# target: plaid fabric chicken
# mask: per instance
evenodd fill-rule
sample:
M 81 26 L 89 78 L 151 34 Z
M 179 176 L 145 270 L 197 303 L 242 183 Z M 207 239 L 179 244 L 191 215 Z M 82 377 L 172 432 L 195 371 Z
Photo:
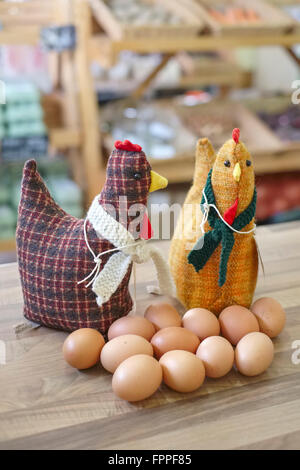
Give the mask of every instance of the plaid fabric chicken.
M 244 144 L 239 139 L 240 129 L 234 129 L 231 139 L 227 141 L 216 155 L 210 142 L 205 138 L 198 141 L 196 153 L 196 164 L 193 184 L 187 196 L 179 218 L 170 249 L 169 262 L 177 288 L 178 297 L 187 308 L 201 307 L 206 308 L 218 315 L 225 307 L 235 304 L 250 307 L 256 285 L 258 266 L 258 255 L 256 243 L 253 235 L 256 204 L 255 178 L 252 159 Z
M 132 307 L 132 300 L 128 288 L 132 265 L 131 257 L 123 255 L 125 270 L 113 292 L 114 279 L 110 279 L 108 286 L 108 294 L 99 300 L 93 289 L 81 281 L 95 272 L 96 265 L 98 278 L 105 282 L 100 273 L 110 272 L 108 267 L 114 254 L 119 252 L 117 241 L 118 232 L 127 235 L 127 239 L 135 241 L 136 237 L 132 232 L 137 226 L 131 223 L 136 215 L 128 216 L 129 209 L 136 203 L 141 208 L 147 205 L 148 192 L 167 186 L 167 180 L 151 170 L 151 168 L 141 147 L 127 142 L 117 142 L 108 162 L 106 182 L 100 194 L 94 201 L 86 220 L 79 220 L 65 213 L 54 201 L 37 171 L 36 162 L 32 160 L 25 163 L 17 230 L 16 235 L 19 267 L 24 299 L 24 314 L 27 319 L 46 326 L 70 331 L 85 327 L 96 328 L 104 334 L 113 321 L 129 312 Z M 145 212 L 139 237 L 151 238 L 150 226 Z M 107 223 L 113 229 L 113 234 L 107 239 L 100 234 L 105 232 Z M 111 217 L 108 212 L 115 212 Z M 94 258 L 94 254 L 102 256 Z

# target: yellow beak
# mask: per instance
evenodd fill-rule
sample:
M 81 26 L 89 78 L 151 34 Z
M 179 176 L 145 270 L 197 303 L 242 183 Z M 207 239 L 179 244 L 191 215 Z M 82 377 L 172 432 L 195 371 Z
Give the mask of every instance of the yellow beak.
M 153 192 L 157 190 L 166 188 L 168 184 L 168 180 L 164 177 L 155 172 L 156 171 L 151 170 L 151 182 L 149 190 L 149 192 Z
M 239 182 L 240 180 L 241 173 L 241 169 L 239 163 L 236 163 L 233 171 L 233 177 L 236 182 Z

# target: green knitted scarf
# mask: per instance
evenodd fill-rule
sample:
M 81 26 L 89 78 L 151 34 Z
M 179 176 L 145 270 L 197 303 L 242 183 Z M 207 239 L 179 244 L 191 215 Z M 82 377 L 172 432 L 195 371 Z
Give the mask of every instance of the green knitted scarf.
M 222 245 L 219 269 L 219 278 L 218 283 L 221 288 L 226 281 L 227 269 L 228 260 L 234 245 L 234 233 L 219 217 L 215 209 L 211 207 L 208 216 L 208 223 L 212 229 L 199 239 L 192 250 L 188 255 L 188 262 L 193 265 L 196 271 L 197 272 L 203 268 L 221 242 Z M 257 194 L 255 188 L 252 200 L 248 207 L 243 212 L 237 216 L 232 224 L 233 229 L 240 231 L 251 222 L 255 215 Z M 212 204 L 216 205 L 215 198 L 212 186 L 211 179 L 212 170 L 210 170 L 207 179 L 206 184 L 204 189 L 208 204 Z M 205 203 L 204 195 L 201 202 L 201 206 Z

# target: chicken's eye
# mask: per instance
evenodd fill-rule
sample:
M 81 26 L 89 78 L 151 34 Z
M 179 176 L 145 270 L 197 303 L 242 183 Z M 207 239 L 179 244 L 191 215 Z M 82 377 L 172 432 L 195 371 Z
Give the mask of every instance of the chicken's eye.
M 136 180 L 140 180 L 142 177 L 141 173 L 137 172 L 134 174 L 134 179 Z
M 230 161 L 229 160 L 225 160 L 224 163 L 224 164 L 226 167 L 230 167 L 231 165 Z
M 251 161 L 250 160 L 246 160 L 246 165 L 247 167 L 251 166 Z

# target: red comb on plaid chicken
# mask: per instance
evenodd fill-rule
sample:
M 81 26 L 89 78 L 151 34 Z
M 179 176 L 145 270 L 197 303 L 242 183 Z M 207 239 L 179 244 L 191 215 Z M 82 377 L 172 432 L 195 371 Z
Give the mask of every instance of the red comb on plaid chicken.
M 114 254 L 122 244 L 123 238 L 119 243 L 117 237 L 119 233 L 127 240 L 134 240 L 131 225 L 137 228 L 131 223 L 137 215 L 133 213 L 126 221 L 126 213 L 133 204 L 146 206 L 149 191 L 166 186 L 166 180 L 153 172 L 141 148 L 125 141 L 125 145 L 117 144 L 108 161 L 106 182 L 99 196 L 94 201 L 85 220 L 80 220 L 64 212 L 54 201 L 39 174 L 34 160 L 26 162 L 24 169 L 17 231 L 16 235 L 19 267 L 24 299 L 24 314 L 27 319 L 46 326 L 71 331 L 84 327 L 94 328 L 105 333 L 114 320 L 129 313 L 132 308 L 132 301 L 128 288 L 132 265 L 131 260 L 113 294 L 103 302 L 99 302 L 93 290 L 80 283 L 90 273 L 94 273 L 96 263 L 98 275 L 112 259 Z M 99 255 L 109 250 L 115 250 L 95 259 L 91 253 Z M 142 234 L 149 231 L 142 227 Z M 127 255 L 122 253 L 124 263 Z M 103 233 L 108 233 L 108 238 L 103 237 Z

